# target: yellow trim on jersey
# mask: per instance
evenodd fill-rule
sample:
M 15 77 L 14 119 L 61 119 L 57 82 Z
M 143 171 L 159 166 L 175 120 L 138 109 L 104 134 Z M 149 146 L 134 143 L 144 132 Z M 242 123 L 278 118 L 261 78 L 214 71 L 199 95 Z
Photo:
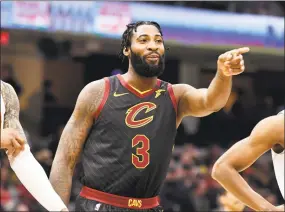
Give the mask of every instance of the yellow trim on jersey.
M 131 87 L 136 91 L 141 94 L 147 93 L 148 92 L 152 90 L 152 89 L 147 90 L 145 91 L 141 91 L 131 85 L 128 85 Z

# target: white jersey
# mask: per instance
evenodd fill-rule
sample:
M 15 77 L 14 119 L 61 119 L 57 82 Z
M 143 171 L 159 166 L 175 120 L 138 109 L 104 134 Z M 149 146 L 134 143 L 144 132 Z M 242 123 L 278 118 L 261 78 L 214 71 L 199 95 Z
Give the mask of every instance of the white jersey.
M 284 151 L 278 154 L 276 153 L 271 149 L 273 163 L 275 174 L 279 188 L 283 197 L 283 199 L 285 199 L 284 196 Z M 284 110 L 277 114 L 284 115 Z
M 1 103 L 0 101 L 1 107 L 1 131 L 3 129 L 4 119 L 5 110 L 5 106 L 3 98 L 1 94 L 0 93 L 1 97 Z

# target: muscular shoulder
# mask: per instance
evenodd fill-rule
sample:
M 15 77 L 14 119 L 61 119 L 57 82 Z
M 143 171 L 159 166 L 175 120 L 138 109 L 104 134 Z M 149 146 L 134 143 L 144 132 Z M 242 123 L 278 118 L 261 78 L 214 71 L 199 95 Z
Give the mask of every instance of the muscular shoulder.
M 174 94 L 178 101 L 190 88 L 190 90 L 194 88 L 193 87 L 187 84 L 174 84 L 176 85 L 172 85 L 173 90 Z
M 268 143 L 268 145 L 271 145 L 282 142 L 283 144 L 284 136 L 284 119 L 282 116 L 278 115 L 274 115 L 266 118 L 260 121 L 253 130 L 251 134 L 251 137 L 258 138 L 254 140 L 263 140 L 263 141 Z
M 7 111 L 11 109 L 18 110 L 19 110 L 19 100 L 17 95 L 13 87 L 9 84 L 1 80 L 1 94 L 4 100 Z
M 1 80 L 1 94 L 4 96 L 8 94 L 16 95 L 17 96 L 15 91 L 13 87 L 8 83 L 5 82 Z
M 203 88 L 197 89 L 190 85 L 186 84 L 175 84 L 177 85 L 173 85 L 173 91 L 178 103 L 178 114 L 180 118 L 182 118 L 186 116 L 191 116 L 200 117 L 205 116 L 210 114 L 215 111 L 211 111 L 206 107 L 206 103 L 205 99 L 207 90 Z
M 78 110 L 83 111 L 87 113 L 93 114 L 96 111 L 100 104 L 104 96 L 105 88 L 105 80 L 103 79 L 95 81 L 94 81 L 86 85 L 82 90 L 79 95 L 77 100 L 75 109 Z

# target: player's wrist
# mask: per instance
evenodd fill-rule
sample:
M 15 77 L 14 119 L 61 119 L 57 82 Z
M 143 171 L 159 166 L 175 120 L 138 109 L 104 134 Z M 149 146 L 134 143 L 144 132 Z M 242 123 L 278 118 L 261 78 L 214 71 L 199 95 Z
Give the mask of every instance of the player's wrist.
M 228 75 L 224 74 L 223 70 L 219 69 L 218 69 L 216 74 L 216 78 L 217 77 L 222 80 L 225 81 L 223 80 L 228 80 L 232 79 L 232 75 Z

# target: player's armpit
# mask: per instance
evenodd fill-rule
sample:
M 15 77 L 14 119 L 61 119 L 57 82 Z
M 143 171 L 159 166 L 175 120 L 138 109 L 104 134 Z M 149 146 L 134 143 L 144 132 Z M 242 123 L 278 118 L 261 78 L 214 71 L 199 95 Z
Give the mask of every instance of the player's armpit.
M 6 108 L 4 119 L 3 128 L 11 128 L 15 129 L 19 133 L 23 140 L 27 143 L 26 140 L 25 134 L 19 120 L 20 106 L 18 97 L 13 87 L 9 84 L 2 81 L 1 82 L 1 93 L 5 103 L 5 110 Z
M 91 83 L 86 86 L 81 92 L 78 97 L 75 108 L 72 115 L 64 129 L 61 136 L 55 157 L 54 159 L 50 176 L 50 180 L 53 186 L 56 191 L 60 196 L 67 205 L 69 201 L 71 185 L 74 168 L 79 157 L 84 144 L 90 129 L 94 121 L 94 115 L 100 104 L 102 100 L 104 93 L 105 88 L 105 84 L 104 80 L 100 80 Z

